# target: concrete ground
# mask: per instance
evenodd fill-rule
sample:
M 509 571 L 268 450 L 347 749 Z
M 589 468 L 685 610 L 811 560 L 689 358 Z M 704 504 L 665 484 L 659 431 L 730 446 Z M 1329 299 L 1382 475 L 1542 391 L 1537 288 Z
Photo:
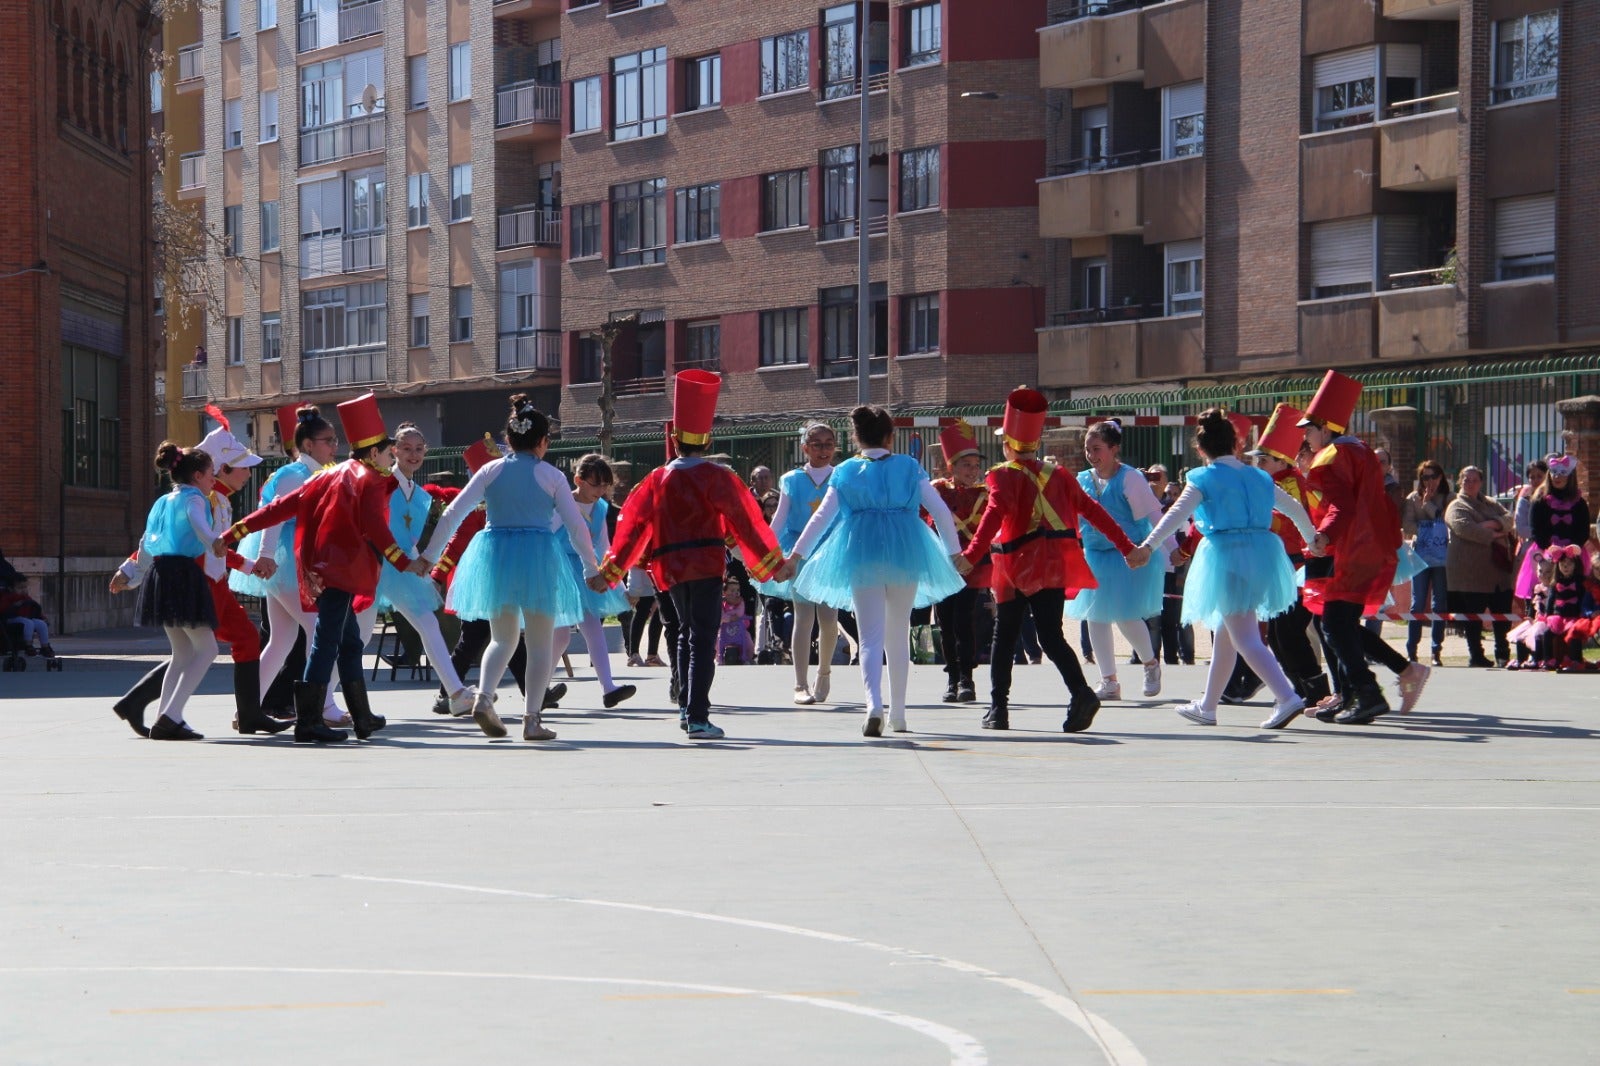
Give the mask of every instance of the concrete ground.
M 726 742 L 689 746 L 665 705 L 664 670 L 621 670 L 641 693 L 607 714 L 582 659 L 550 744 L 487 740 L 470 722 L 433 717 L 424 684 L 378 682 L 373 700 L 392 724 L 369 743 L 317 749 L 231 733 L 227 669 L 219 664 L 187 714 L 206 743 L 139 741 L 108 709 L 156 646 L 59 642 L 78 653 L 61 673 L 3 674 L 0 699 L 0 1064 L 525 1062 L 563 1066 L 794 1064 L 1592 1063 L 1600 1059 L 1600 927 L 1593 904 L 1600 809 L 1600 678 L 1438 669 L 1416 714 L 1352 728 L 1299 720 L 1281 734 L 1258 730 L 1265 706 L 1223 708 L 1218 728 L 1188 725 L 1171 708 L 1199 691 L 1204 666 L 1168 668 L 1163 697 L 1108 705 L 1089 734 L 1060 734 L 1062 687 L 1048 667 L 1018 667 L 1010 733 L 979 731 L 980 707 L 942 705 L 937 668 L 913 667 L 909 734 L 869 742 L 859 735 L 859 674 L 836 667 L 835 707 L 794 708 L 788 667 L 725 668 L 714 690 Z M 1120 668 L 1130 692 L 1140 670 Z

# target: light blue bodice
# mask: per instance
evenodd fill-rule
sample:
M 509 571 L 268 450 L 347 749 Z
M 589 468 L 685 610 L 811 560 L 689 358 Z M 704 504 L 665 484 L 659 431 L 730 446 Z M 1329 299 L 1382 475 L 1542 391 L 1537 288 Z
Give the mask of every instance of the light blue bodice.
M 892 454 L 878 460 L 856 456 L 837 466 L 828 483 L 835 490 L 843 512 L 887 511 L 904 510 L 916 515 L 921 503 L 920 486 L 929 476 L 917 461 L 906 455 Z
M 549 532 L 554 511 L 554 498 L 538 483 L 537 471 L 542 461 L 537 457 L 523 453 L 513 452 L 503 459 L 501 471 L 485 491 L 487 528 L 531 528 Z
M 775 531 L 781 547 L 787 552 L 794 546 L 809 519 L 821 503 L 832 480 L 832 475 L 819 486 L 814 483 L 806 467 L 788 471 L 780 480 L 780 491 L 791 499 L 783 527 Z
M 1094 471 L 1090 467 L 1077 474 L 1081 489 L 1104 508 L 1135 544 L 1141 543 L 1153 527 L 1148 519 L 1135 520 L 1124 486 L 1125 479 L 1132 475 L 1143 477 L 1127 464 L 1120 464 L 1116 473 L 1107 482 L 1103 490 L 1097 490 Z M 1085 550 L 1114 551 L 1116 546 L 1107 537 L 1084 519 L 1080 519 L 1079 526 L 1080 541 Z
M 396 544 L 408 554 L 414 554 L 417 543 L 427 521 L 433 498 L 421 485 L 416 484 L 409 502 L 400 487 L 396 487 L 389 500 L 389 527 Z
M 190 521 L 188 509 L 192 500 L 198 499 L 204 502 L 204 495 L 196 488 L 189 485 L 179 485 L 171 492 L 157 500 L 149 514 L 144 542 L 145 549 L 150 555 L 194 557 L 204 555 L 211 547 L 201 542 Z
M 605 528 L 605 520 L 609 510 L 609 502 L 603 498 L 595 500 L 590 514 L 585 523 L 590 534 L 591 544 L 595 546 L 598 554 L 601 533 Z M 575 559 L 581 558 L 569 535 L 562 531 L 561 542 L 567 554 Z
M 1189 473 L 1188 479 L 1204 496 L 1194 515 L 1195 526 L 1208 537 L 1220 532 L 1270 529 L 1275 497 L 1271 476 L 1264 471 L 1253 467 L 1212 464 Z

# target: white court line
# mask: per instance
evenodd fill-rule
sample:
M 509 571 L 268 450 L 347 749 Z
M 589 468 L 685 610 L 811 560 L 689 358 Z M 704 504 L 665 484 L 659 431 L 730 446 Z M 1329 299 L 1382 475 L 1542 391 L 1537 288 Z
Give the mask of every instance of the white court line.
M 351 874 L 300 874 L 217 868 L 188 868 L 152 865 L 59 863 L 63 866 L 83 869 L 221 874 L 290 880 L 331 879 L 373 884 L 415 887 L 597 907 L 679 917 L 772 932 L 875 951 L 977 977 L 1021 993 L 1079 1029 L 1095 1043 L 1110 1066 L 1149 1066 L 1131 1040 L 1103 1018 L 1086 1010 L 1073 999 L 1039 985 L 960 960 L 805 927 L 659 906 L 445 882 Z
M 756 998 L 834 1010 L 896 1025 L 940 1042 L 949 1050 L 951 1066 L 988 1066 L 989 1060 L 985 1047 L 972 1035 L 930 1020 L 884 1009 L 869 1007 L 818 996 L 736 987 L 643 979 L 521 973 L 347 968 L 220 966 L 65 966 L 61 967 L 0 967 L 0 973 L 23 974 L 67 973 L 230 973 L 323 976 L 411 977 L 431 978 L 513 980 L 598 985 L 618 985 Z

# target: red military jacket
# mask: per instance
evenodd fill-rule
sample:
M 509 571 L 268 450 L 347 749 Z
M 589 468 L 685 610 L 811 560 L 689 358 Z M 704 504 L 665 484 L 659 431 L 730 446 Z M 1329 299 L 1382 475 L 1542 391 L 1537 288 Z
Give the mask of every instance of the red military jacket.
M 1402 537 L 1398 511 L 1385 487 L 1382 469 L 1371 449 L 1356 437 L 1340 437 L 1315 455 L 1307 481 L 1309 488 L 1321 498 L 1309 501 L 1308 511 L 1319 532 L 1327 537 L 1334 565 L 1320 593 L 1323 600 L 1360 603 L 1371 608 L 1382 604 L 1393 581 Z M 1309 586 L 1306 598 L 1308 606 L 1313 598 Z
M 356 612 L 372 605 L 380 571 L 380 556 L 402 571 L 413 561 L 396 544 L 388 524 L 388 502 L 393 490 L 393 476 L 354 458 L 309 480 L 300 488 L 265 505 L 234 525 L 226 537 L 230 544 L 237 544 L 245 535 L 297 517 L 296 554 L 303 608 L 313 610 L 319 589 L 329 587 L 352 593 Z
M 974 565 L 993 547 L 992 585 L 997 601 L 1006 602 L 1018 592 L 1028 596 L 1044 588 L 1061 588 L 1070 599 L 1081 589 L 1098 587 L 1078 539 L 1079 515 L 1108 537 L 1125 556 L 1136 548 L 1113 518 L 1082 489 L 1074 477 L 1051 464 L 1047 469 L 1038 459 L 1027 459 L 994 466 L 987 475 L 988 501 L 977 528 L 963 554 Z M 1044 484 L 1042 504 L 1040 482 Z
M 1292 498 L 1303 505 L 1309 514 L 1313 514 L 1313 509 L 1320 501 L 1320 495 L 1310 488 L 1305 478 L 1292 465 L 1273 475 L 1274 481 Z M 1291 558 L 1299 559 L 1304 556 L 1306 545 L 1294 523 L 1286 516 L 1274 511 L 1272 518 L 1271 530 L 1282 539 L 1287 553 Z
M 651 472 L 629 495 L 618 518 L 617 533 L 599 571 L 611 586 L 623 581 L 628 569 L 647 557 L 651 574 L 661 592 L 681 582 L 724 576 L 727 542 L 731 538 L 744 554 L 752 580 L 766 580 L 783 564 L 783 554 L 753 495 L 732 471 L 708 461 L 686 462 L 682 458 Z
M 932 484 L 952 513 L 963 551 L 970 542 L 987 505 L 989 493 L 986 483 L 964 488 L 950 478 L 933 479 Z M 964 577 L 968 588 L 987 588 L 991 584 L 993 567 L 991 555 L 985 554 L 981 561 L 974 562 L 973 569 Z M 930 527 L 935 526 L 930 515 L 924 517 Z

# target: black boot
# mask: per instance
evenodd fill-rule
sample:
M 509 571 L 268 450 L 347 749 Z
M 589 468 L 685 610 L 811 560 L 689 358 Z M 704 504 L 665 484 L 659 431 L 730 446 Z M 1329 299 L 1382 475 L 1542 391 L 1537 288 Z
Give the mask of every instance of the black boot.
M 383 716 L 372 713 L 364 678 L 357 678 L 354 683 L 341 679 L 341 687 L 346 699 L 346 707 L 351 716 L 357 740 L 364 740 L 386 727 L 386 720 Z
M 240 734 L 251 735 L 260 732 L 275 734 L 289 727 L 293 723 L 270 716 L 262 710 L 259 699 L 260 689 L 260 661 L 234 663 L 234 677 L 236 708 L 236 716 L 232 725 Z
M 120 699 L 113 706 L 114 712 L 128 724 L 139 736 L 149 738 L 150 730 L 144 723 L 144 714 L 149 704 L 158 699 L 169 663 L 165 660 L 145 675 Z
M 999 698 L 993 698 L 982 722 L 982 728 L 990 730 L 1009 730 L 1009 711 L 1007 699 Z
M 1334 721 L 1340 724 L 1366 725 L 1379 717 L 1388 714 L 1390 709 L 1380 687 L 1375 681 L 1361 686 L 1355 693 L 1354 704 L 1341 711 L 1335 716 Z
M 947 686 L 941 698 L 942 702 L 951 703 L 958 702 L 958 687 L 959 683 L 958 676 L 953 670 L 948 676 Z
M 294 682 L 296 717 L 293 739 L 295 743 L 334 743 L 346 741 L 347 737 L 346 731 L 330 728 L 323 719 L 322 713 L 327 693 L 327 685 L 305 682 Z
M 968 703 L 976 701 L 975 688 L 972 677 L 971 671 L 966 671 L 959 675 L 956 694 L 956 702 Z
M 1062 726 L 1063 732 L 1070 733 L 1085 731 L 1090 727 L 1101 704 L 1100 700 L 1090 688 L 1086 686 L 1073 692 L 1067 716 Z

